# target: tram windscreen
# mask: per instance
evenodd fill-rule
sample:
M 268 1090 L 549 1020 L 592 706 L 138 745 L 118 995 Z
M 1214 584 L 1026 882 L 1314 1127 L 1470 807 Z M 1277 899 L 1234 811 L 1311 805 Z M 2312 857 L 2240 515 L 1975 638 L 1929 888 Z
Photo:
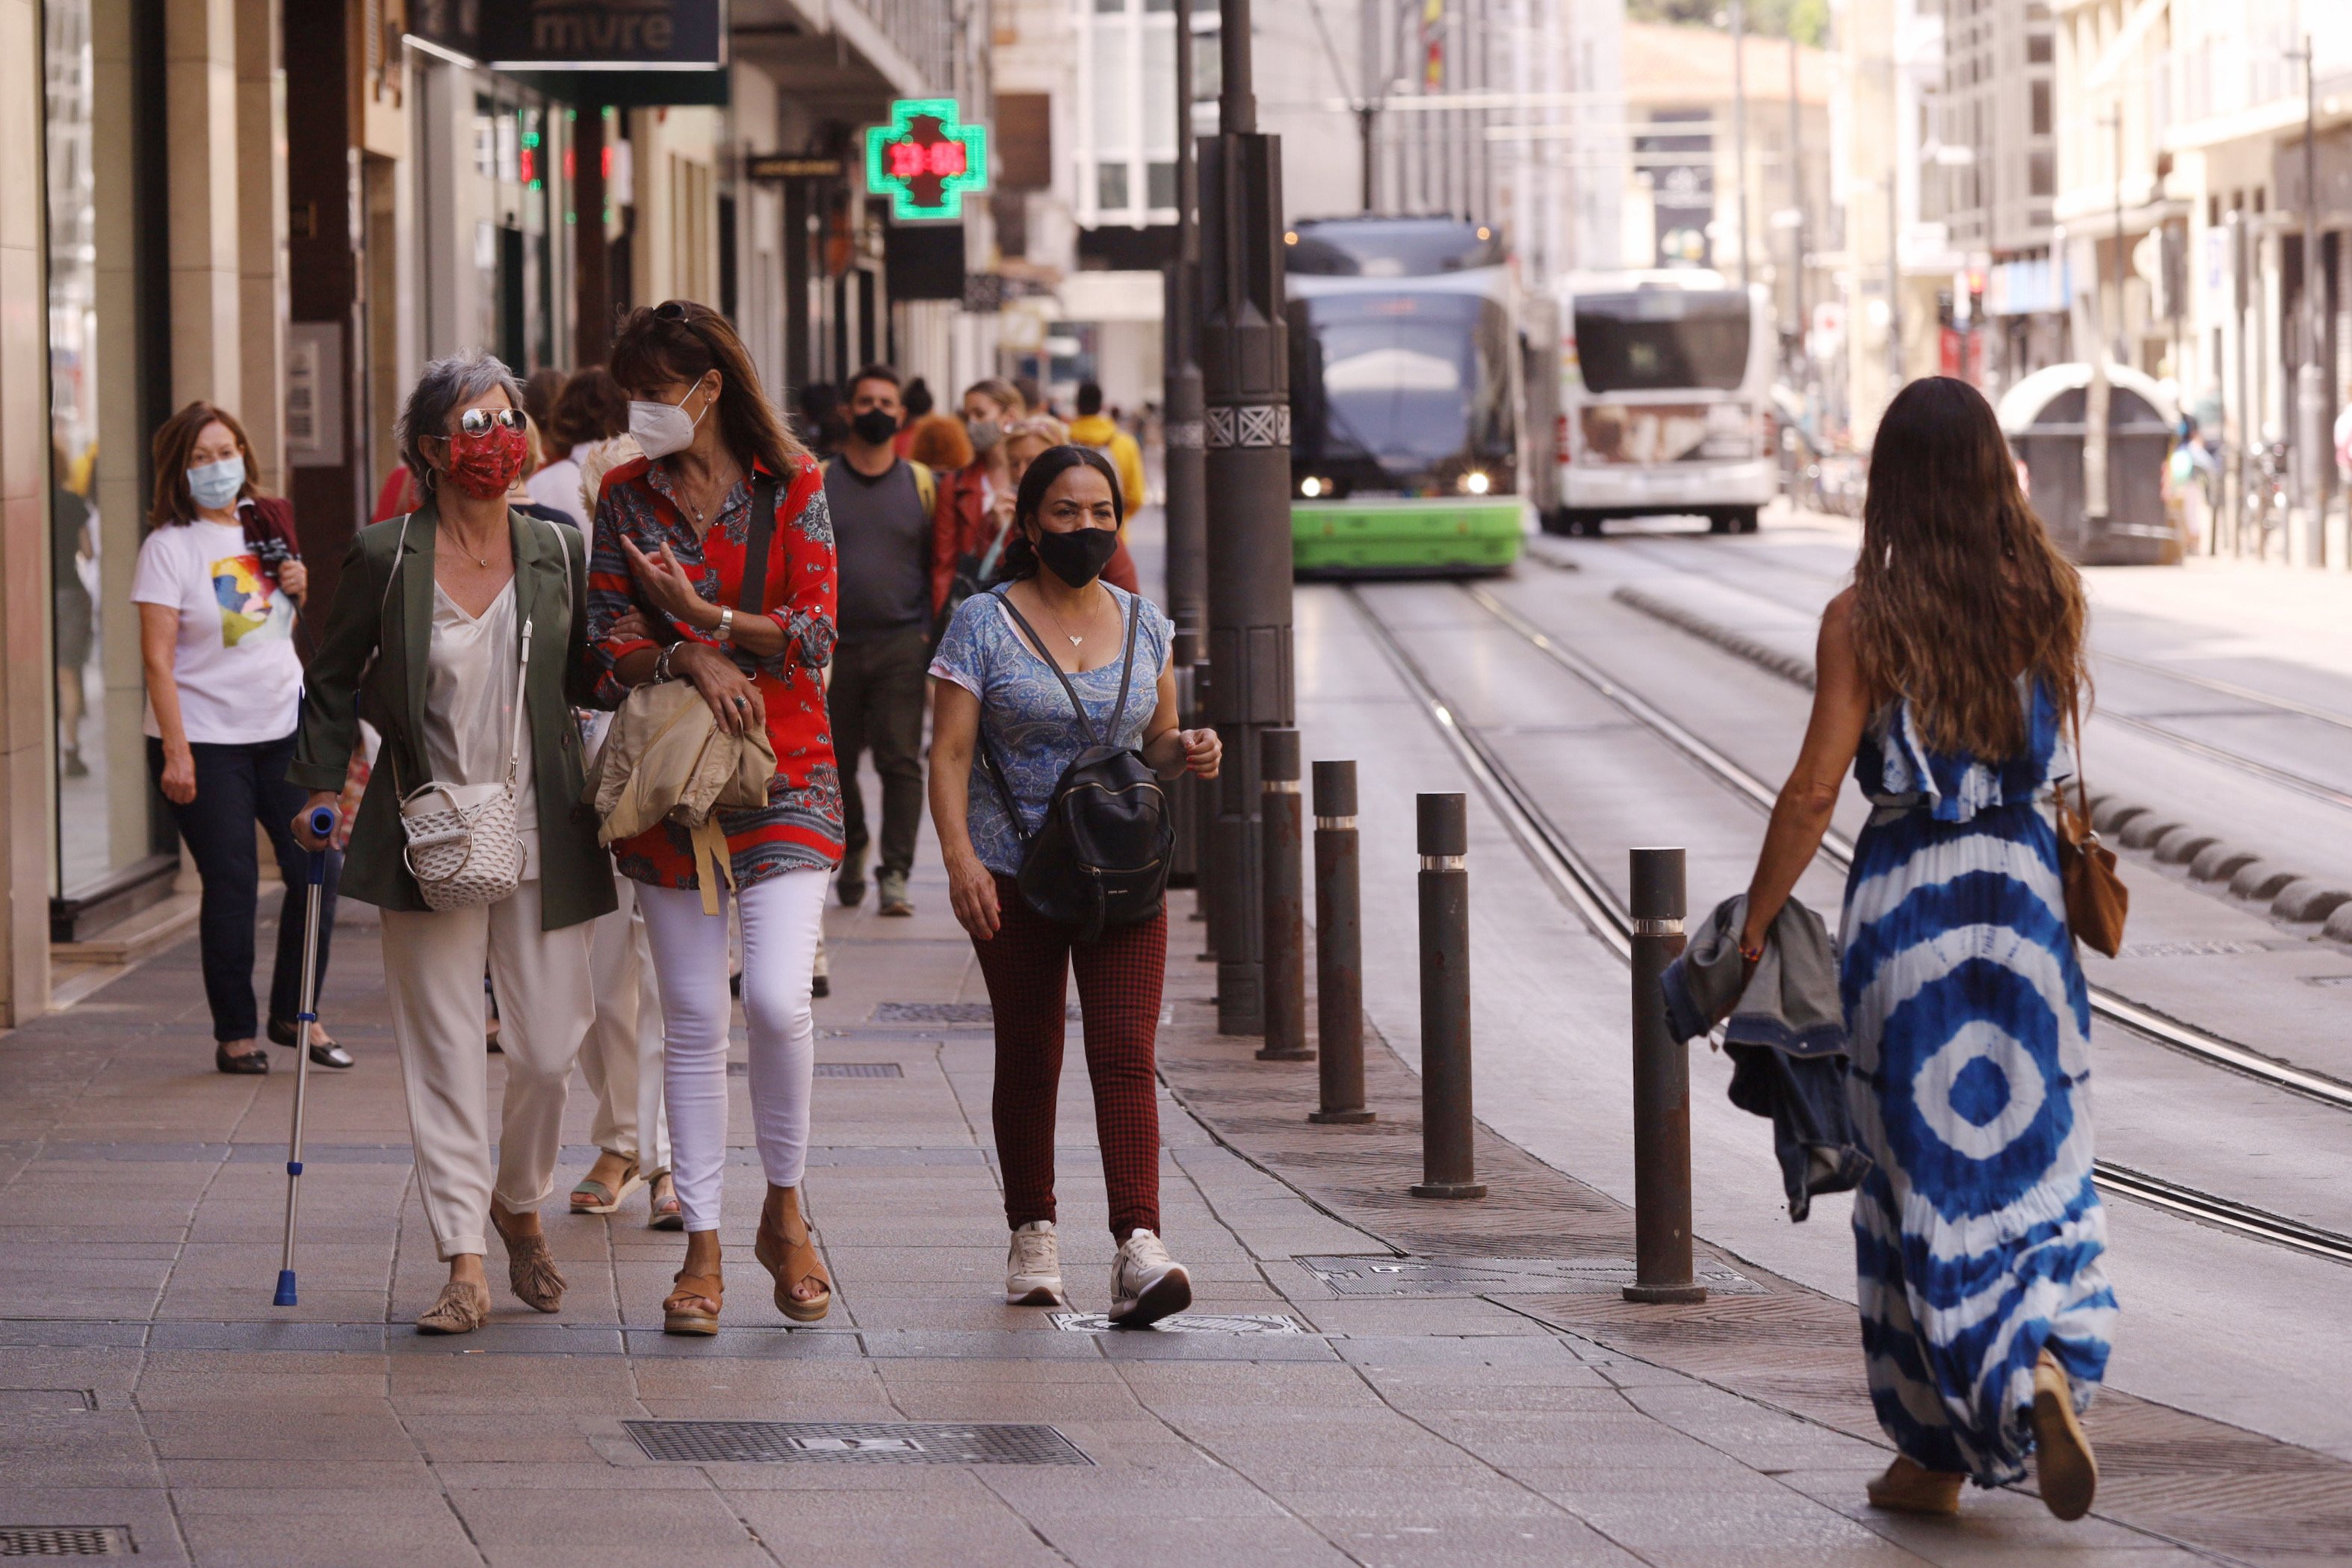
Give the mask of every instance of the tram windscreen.
M 1608 294 L 1579 295 L 1574 301 L 1575 343 L 1585 387 L 1593 393 L 1673 391 L 1689 389 L 1738 390 L 1745 378 L 1750 349 L 1751 307 L 1744 292 L 1726 290 L 1690 290 L 1668 287 Z
M 1475 295 L 1430 293 L 1328 295 L 1292 302 L 1292 393 L 1297 456 L 1310 460 L 1370 459 L 1400 481 L 1462 455 L 1508 449 L 1512 436 L 1509 400 L 1507 319 L 1498 303 Z

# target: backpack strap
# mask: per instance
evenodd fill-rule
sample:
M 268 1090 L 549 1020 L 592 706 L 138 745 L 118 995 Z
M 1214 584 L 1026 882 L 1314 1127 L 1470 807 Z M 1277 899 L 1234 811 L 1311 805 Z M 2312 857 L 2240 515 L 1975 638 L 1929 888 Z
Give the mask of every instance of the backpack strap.
M 1097 746 L 1102 744 L 1092 719 L 1066 674 L 1045 650 L 1048 646 L 1010 600 L 1008 584 L 1003 588 L 992 591 L 1023 633 L 1026 635 L 1041 658 L 1056 676 L 1071 703 L 1088 745 Z M 1119 706 L 1124 708 L 1126 690 L 1123 679 Z
M 1130 597 L 1128 633 L 1122 656 L 1122 677 L 1118 699 L 1108 732 L 1111 742 L 1115 745 L 1123 729 L 1123 719 L 1130 687 L 1133 669 L 1133 657 L 1139 624 L 1139 594 Z

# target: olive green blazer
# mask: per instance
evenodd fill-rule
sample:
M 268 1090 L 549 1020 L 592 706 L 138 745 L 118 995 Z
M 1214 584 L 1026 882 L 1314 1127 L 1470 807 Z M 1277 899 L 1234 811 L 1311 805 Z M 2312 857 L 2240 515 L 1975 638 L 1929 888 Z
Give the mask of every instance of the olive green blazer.
M 398 794 L 430 780 L 423 742 L 438 523 L 431 497 L 406 520 L 396 517 L 361 529 L 346 555 L 319 645 L 306 673 L 304 710 L 288 780 L 308 791 L 342 789 L 362 709 L 382 731 L 383 745 L 355 819 L 341 882 L 342 894 L 390 910 L 428 909 L 405 864 Z M 592 919 L 616 907 L 613 861 L 598 841 L 593 812 L 583 802 L 583 744 L 572 708 L 589 706 L 594 677 L 585 655 L 587 573 L 584 541 L 578 530 L 509 510 L 519 622 L 534 625 L 525 702 L 534 753 L 543 929 L 555 930 Z

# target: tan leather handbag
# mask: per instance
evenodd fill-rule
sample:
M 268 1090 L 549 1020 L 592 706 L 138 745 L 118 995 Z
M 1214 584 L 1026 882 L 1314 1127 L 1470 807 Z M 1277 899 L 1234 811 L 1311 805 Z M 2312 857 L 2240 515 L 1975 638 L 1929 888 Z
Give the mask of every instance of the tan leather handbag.
M 2057 794 L 2057 836 L 2064 905 L 2069 926 L 2077 940 L 2113 958 L 2121 948 L 2129 904 L 2128 892 L 2116 871 L 2116 857 L 2092 827 L 2083 774 L 2079 700 L 2070 713 L 2075 756 L 2074 789 L 2079 807 L 2070 803 L 2063 785 Z

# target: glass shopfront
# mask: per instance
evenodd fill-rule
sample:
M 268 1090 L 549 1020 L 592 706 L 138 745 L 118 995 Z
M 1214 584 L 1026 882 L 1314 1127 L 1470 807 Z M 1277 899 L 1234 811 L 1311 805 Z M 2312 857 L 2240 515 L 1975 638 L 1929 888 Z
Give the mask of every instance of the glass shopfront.
M 169 393 L 168 346 L 159 319 L 169 304 L 155 212 L 164 194 L 141 158 L 160 149 L 161 10 L 125 0 L 47 0 L 43 7 L 50 418 L 56 830 L 51 886 L 54 936 L 79 936 L 80 918 L 122 913 L 165 892 L 177 854 L 145 768 L 137 619 L 129 602 L 130 578 L 143 529 L 147 434 Z

